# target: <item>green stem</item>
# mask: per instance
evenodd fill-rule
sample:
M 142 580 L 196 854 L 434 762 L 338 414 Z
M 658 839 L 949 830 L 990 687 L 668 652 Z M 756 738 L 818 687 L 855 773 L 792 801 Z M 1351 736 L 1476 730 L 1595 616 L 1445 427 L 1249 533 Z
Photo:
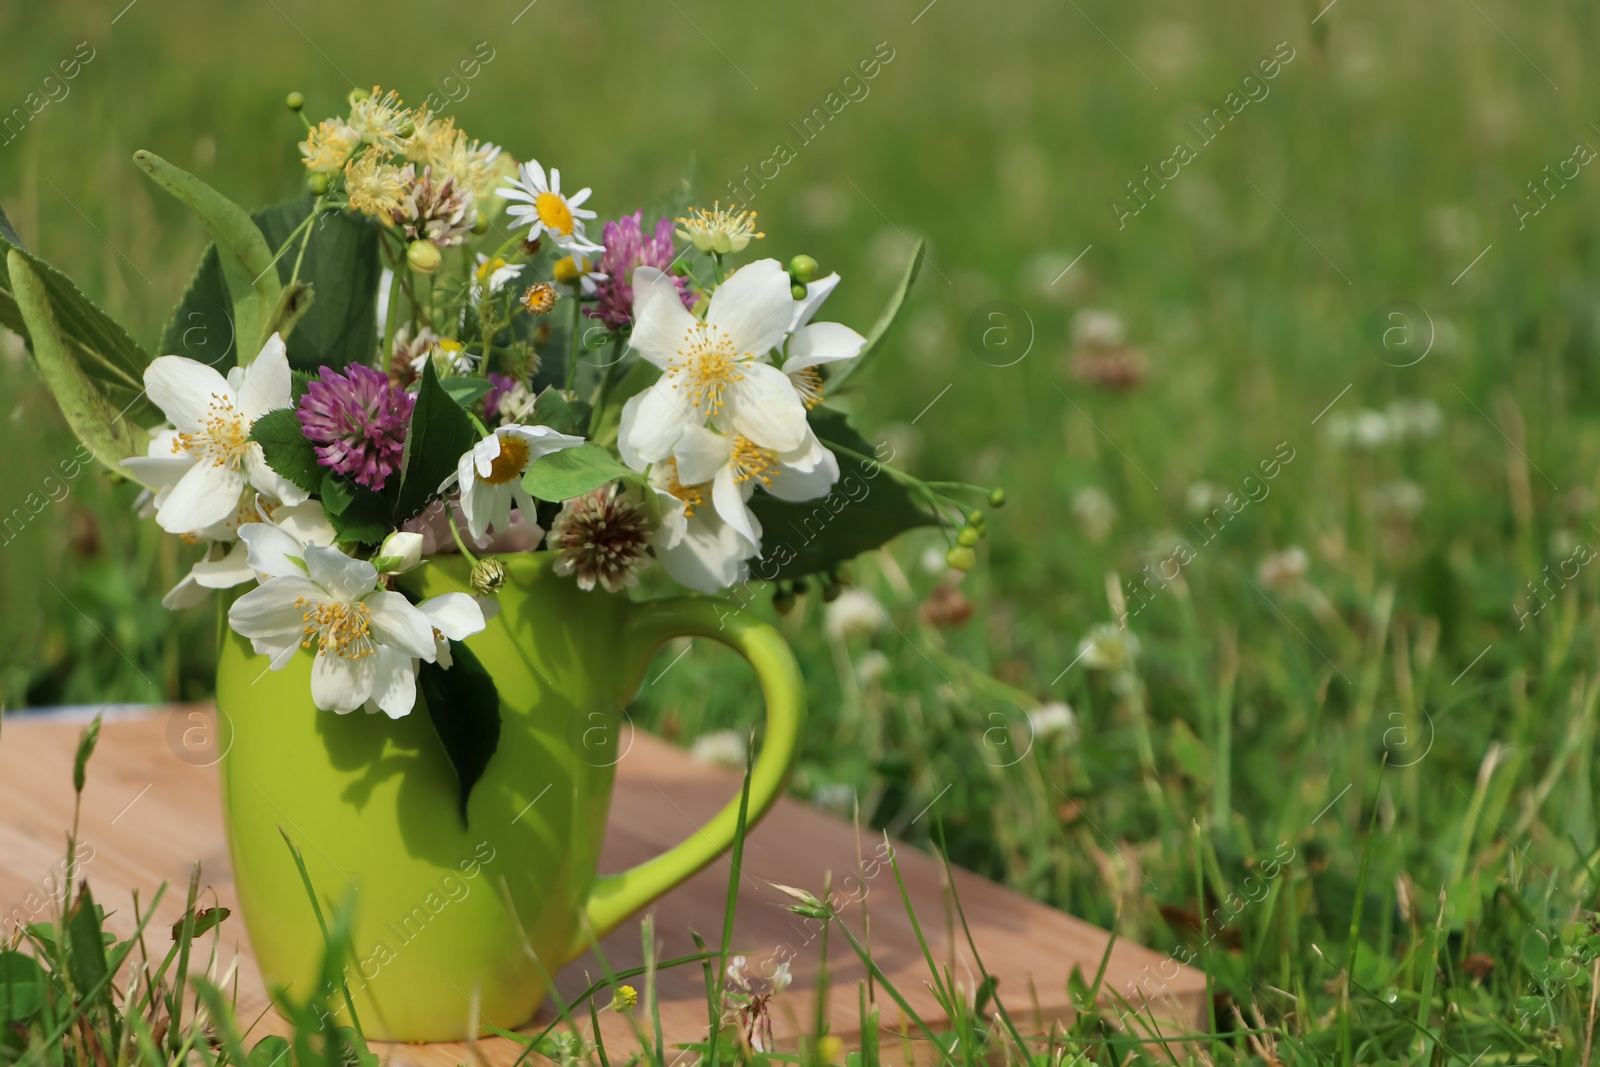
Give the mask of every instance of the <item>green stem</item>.
M 613 359 L 604 370 L 597 397 L 591 416 L 589 434 L 592 438 L 597 431 L 615 381 L 618 367 L 622 360 L 622 334 L 618 332 L 613 334 L 612 341 Z
M 569 348 L 566 372 L 565 391 L 570 397 L 573 392 L 575 383 L 579 348 L 579 328 L 581 321 L 581 300 L 578 294 L 581 290 L 581 279 L 575 285 L 575 291 L 571 300 L 573 309 L 571 318 Z
M 441 501 L 444 507 L 450 529 L 458 549 L 463 556 L 472 566 L 476 567 L 479 561 L 467 546 L 458 528 L 454 518 L 453 509 L 447 499 Z
M 313 206 L 311 214 L 302 225 L 304 226 L 304 233 L 291 275 L 290 284 L 294 284 L 297 280 L 309 242 L 312 233 L 315 227 L 312 223 L 320 216 L 326 197 L 322 196 L 317 199 Z

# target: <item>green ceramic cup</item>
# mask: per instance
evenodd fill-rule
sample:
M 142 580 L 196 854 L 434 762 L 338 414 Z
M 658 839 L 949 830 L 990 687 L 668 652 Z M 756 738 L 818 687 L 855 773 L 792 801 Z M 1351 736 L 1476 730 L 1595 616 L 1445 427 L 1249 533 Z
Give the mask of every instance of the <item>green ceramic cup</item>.
M 694 596 L 639 602 L 601 592 L 584 592 L 550 570 L 548 553 L 509 556 L 499 615 L 467 644 L 497 681 L 503 726 L 498 749 L 472 794 L 463 826 L 456 776 L 422 704 L 407 718 L 319 712 L 309 699 L 310 651 L 277 673 L 239 636 L 224 628 L 217 683 L 223 807 L 237 893 L 256 960 L 266 982 L 303 999 L 321 971 L 323 936 L 283 833 L 297 845 L 324 908 L 357 891 L 354 954 L 344 972 L 368 1038 L 407 1041 L 457 1040 L 528 1022 L 547 993 L 545 979 L 623 921 L 706 865 L 733 842 L 738 818 L 737 797 L 701 830 L 631 871 L 596 876 L 616 769 L 632 736 L 621 718 L 654 649 L 673 636 L 703 636 L 731 646 L 753 665 L 766 698 L 767 732 L 750 782 L 749 821 L 755 823 L 783 791 L 804 720 L 804 691 L 797 665 L 778 632 L 726 602 Z M 422 597 L 467 589 L 463 559 L 432 560 L 406 579 Z

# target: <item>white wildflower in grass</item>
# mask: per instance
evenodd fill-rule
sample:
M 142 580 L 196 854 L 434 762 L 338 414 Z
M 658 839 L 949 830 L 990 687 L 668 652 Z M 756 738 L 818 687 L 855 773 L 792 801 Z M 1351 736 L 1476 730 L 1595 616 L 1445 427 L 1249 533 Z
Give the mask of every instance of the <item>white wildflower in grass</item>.
M 714 420 L 720 429 L 743 436 L 759 447 L 786 453 L 801 446 L 808 433 L 805 404 L 785 373 L 770 364 L 770 352 L 786 337 L 794 312 L 790 277 L 776 260 L 766 259 L 742 267 L 715 289 L 702 322 L 684 308 L 673 283 L 657 269 L 641 266 L 634 271 L 634 324 L 629 346 L 663 372 L 659 380 L 636 397 L 623 412 L 620 435 L 647 463 L 668 457 L 686 430 Z
M 1077 719 L 1072 708 L 1065 702 L 1053 701 L 1042 704 L 1028 713 L 1027 720 L 1031 736 L 1036 739 L 1043 740 L 1059 736 L 1070 743 L 1077 741 L 1079 734 Z
M 1136 636 L 1127 627 L 1108 622 L 1095 625 L 1079 644 L 1079 660 L 1087 669 L 1118 673 L 1132 671 L 1136 663 L 1140 645 Z
M 143 373 L 147 394 L 173 424 L 174 429 L 154 435 L 147 456 L 123 461 L 132 476 L 155 490 L 156 521 L 167 532 L 196 535 L 236 514 L 249 487 L 289 504 L 305 501 L 307 495 L 267 465 L 260 445 L 249 439 L 255 421 L 269 411 L 291 406 L 291 376 L 282 339 L 275 333 L 249 367 L 232 369 L 226 378 L 209 366 L 184 357 L 163 356 L 153 360 Z
M 1256 575 L 1258 583 L 1267 588 L 1286 589 L 1299 584 L 1305 577 L 1308 571 L 1309 559 L 1305 550 L 1299 546 L 1293 546 L 1278 552 L 1270 553 L 1262 558 L 1258 565 Z
M 1097 487 L 1086 487 L 1075 491 L 1071 501 L 1071 512 L 1086 537 L 1095 542 L 1101 542 L 1111 533 L 1116 517 L 1116 507 L 1108 495 Z
M 596 218 L 596 212 L 582 207 L 591 194 L 591 189 L 585 188 L 570 196 L 562 193 L 559 169 L 551 168 L 547 176 L 544 168 L 536 161 L 530 160 L 519 167 L 518 176 L 500 189 L 500 195 L 511 203 L 507 210 L 515 226 L 529 226 L 527 240 L 536 240 L 545 234 L 561 248 L 578 253 L 599 253 L 603 248 L 589 240 L 585 233 L 585 221 Z
M 854 787 L 850 783 L 839 782 L 820 784 L 813 789 L 810 798 L 813 805 L 821 809 L 842 817 L 849 817 L 854 813 L 856 795 Z
M 1091 347 L 1118 347 L 1126 341 L 1126 327 L 1121 317 L 1115 312 L 1098 309 L 1083 309 L 1074 316 L 1072 323 L 1072 338 L 1075 345 Z
M 859 685 L 869 686 L 879 682 L 887 676 L 891 665 L 889 657 L 879 649 L 868 649 L 854 661 L 854 672 Z
M 495 294 L 507 284 L 517 278 L 523 269 L 523 264 L 512 264 L 502 257 L 498 256 L 491 257 L 481 253 L 475 253 L 477 265 L 474 272 L 475 285 L 470 290 L 474 303 L 485 294 Z
M 1426 399 L 1407 399 L 1393 401 L 1386 410 L 1391 435 L 1397 441 L 1431 438 L 1439 433 L 1443 425 L 1443 415 L 1436 403 Z
M 1366 450 L 1373 450 L 1391 442 L 1393 435 L 1390 420 L 1381 412 L 1370 409 L 1362 409 L 1354 413 L 1333 413 L 1328 416 L 1326 434 L 1329 441 L 1335 445 Z
M 747 736 L 738 730 L 728 729 L 708 732 L 697 737 L 691 744 L 691 755 L 698 762 L 743 769 L 747 760 Z
M 229 612 L 229 624 L 270 660 L 272 669 L 282 670 L 302 648 L 315 654 L 311 677 L 312 699 L 318 708 L 344 714 L 363 707 L 380 710 L 392 718 L 407 716 L 414 707 L 416 662 L 436 660 L 435 626 L 430 617 L 401 594 L 383 589 L 376 567 L 330 546 L 304 545 L 276 526 L 248 523 L 240 533 L 249 546 L 251 567 L 266 577 L 260 586 L 236 600 Z M 455 611 L 471 622 L 477 604 L 463 594 L 450 594 Z M 476 630 L 484 627 L 480 610 L 475 619 Z
M 876 633 L 885 624 L 886 616 L 883 609 L 871 595 L 853 587 L 843 589 L 837 598 L 826 606 L 824 620 L 824 630 L 831 639 L 839 640 Z
M 1395 479 L 1374 487 L 1367 492 L 1368 503 L 1375 516 L 1381 519 L 1409 520 L 1415 518 L 1422 510 L 1427 496 L 1423 487 L 1415 482 L 1405 479 Z
M 690 208 L 687 215 L 676 220 L 679 226 L 677 236 L 689 241 L 700 251 L 721 254 L 742 252 L 752 240 L 766 236 L 754 230 L 756 211 L 733 211 L 721 209 L 718 201 L 712 209 Z
M 534 462 L 551 453 L 582 444 L 583 438 L 560 433 L 546 426 L 510 424 L 498 428 L 461 456 L 455 473 L 444 485 L 459 485 L 461 506 L 473 538 L 482 538 L 489 529 L 505 531 L 510 523 L 511 508 L 514 502 L 528 521 L 533 523 L 536 512 L 535 501 L 522 485 L 522 477 Z
M 1209 515 L 1213 510 L 1221 505 L 1226 495 L 1226 491 L 1213 482 L 1202 480 L 1190 485 L 1186 491 L 1185 498 L 1186 507 L 1191 515 Z

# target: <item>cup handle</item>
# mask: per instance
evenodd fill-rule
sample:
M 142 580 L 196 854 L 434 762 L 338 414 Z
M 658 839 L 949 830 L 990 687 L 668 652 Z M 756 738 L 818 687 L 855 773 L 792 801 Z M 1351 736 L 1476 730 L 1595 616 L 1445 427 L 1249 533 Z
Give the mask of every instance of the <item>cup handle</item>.
M 747 827 L 755 826 L 781 795 L 796 755 L 805 718 L 805 691 L 798 665 L 785 641 L 771 625 L 753 618 L 731 601 L 692 596 L 681 596 L 631 604 L 627 626 L 627 655 L 640 663 L 664 641 L 679 636 L 704 636 L 732 648 L 748 661 L 757 675 L 766 701 L 766 733 L 751 773 Z M 639 910 L 698 872 L 732 845 L 738 829 L 739 800 L 737 796 L 703 827 L 664 853 L 626 871 L 597 878 L 584 905 L 588 929 L 580 928 L 566 958 L 571 961 Z

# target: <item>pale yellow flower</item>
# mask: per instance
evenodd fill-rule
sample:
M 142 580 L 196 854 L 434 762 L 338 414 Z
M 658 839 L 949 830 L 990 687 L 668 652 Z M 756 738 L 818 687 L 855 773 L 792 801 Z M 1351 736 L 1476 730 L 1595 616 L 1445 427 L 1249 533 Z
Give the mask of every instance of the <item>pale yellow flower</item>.
M 756 213 L 743 211 L 734 212 L 720 208 L 720 203 L 714 203 L 713 209 L 689 208 L 688 216 L 677 219 L 680 226 L 676 235 L 692 242 L 699 251 L 723 254 L 740 252 L 754 239 L 766 236 L 754 229 Z
M 387 153 L 399 153 L 403 147 L 403 138 L 411 131 L 415 117 L 411 111 L 404 107 L 397 93 L 392 90 L 384 93 L 375 85 L 371 95 L 353 104 L 347 124 L 357 131 L 362 141 Z
M 399 206 L 405 191 L 405 183 L 400 168 L 381 162 L 375 153 L 367 152 L 350 162 L 346 167 L 345 176 L 348 198 L 351 208 L 377 218 L 386 225 L 393 225 L 393 213 Z
M 361 143 L 360 133 L 339 119 L 327 119 L 311 129 L 299 148 L 307 168 L 314 173 L 336 174 L 343 168 L 353 152 Z

